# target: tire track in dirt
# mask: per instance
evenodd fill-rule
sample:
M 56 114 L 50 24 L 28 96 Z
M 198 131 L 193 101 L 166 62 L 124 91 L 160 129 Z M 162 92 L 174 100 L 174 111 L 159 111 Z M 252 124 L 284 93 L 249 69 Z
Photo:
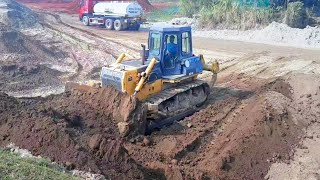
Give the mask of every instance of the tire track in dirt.
M 69 33 L 67 33 L 64 31 L 62 31 L 58 28 L 56 28 L 51 25 L 47 23 L 43 23 L 41 24 L 47 27 L 56 32 L 58 32 L 68 36 L 72 38 L 72 39 L 77 41 L 81 43 L 84 43 L 84 41 L 73 35 Z M 114 53 L 113 53 L 111 49 L 107 49 L 103 47 L 102 47 L 99 45 L 97 45 L 93 43 L 85 42 L 87 44 L 91 47 L 99 49 L 106 53 L 111 55 L 112 57 L 116 59 L 117 57 L 118 56 Z
M 120 53 L 116 53 L 116 50 L 111 47 L 119 46 L 112 42 L 106 43 L 105 39 L 97 38 L 97 36 L 92 37 L 92 33 L 88 35 L 88 33 L 84 33 L 84 31 L 79 31 L 79 29 L 71 27 L 66 24 L 62 22 L 58 15 L 51 13 L 39 12 L 38 15 L 40 20 L 40 24 L 44 27 L 49 29 L 47 30 L 52 34 L 58 34 L 63 40 L 61 41 L 67 41 L 70 45 L 80 46 L 79 50 L 71 48 L 74 50 L 68 52 L 70 59 L 76 64 L 77 68 L 75 72 L 68 75 L 61 77 L 65 80 L 69 80 L 82 81 L 87 78 L 86 74 L 90 76 L 89 78 L 95 74 L 96 74 L 97 69 L 101 69 L 101 64 L 103 60 L 107 63 L 110 63 L 117 58 Z M 57 24 L 52 20 L 44 15 L 49 15 L 57 20 L 59 24 Z M 113 58 L 109 60 L 107 56 L 103 56 L 103 53 L 110 55 Z M 90 55 L 89 52 L 98 53 L 97 55 Z M 98 58 L 98 62 L 96 63 L 95 62 L 94 58 Z M 74 31 L 69 31 L 71 30 L 68 28 L 75 29 Z M 86 38 L 81 40 L 81 37 Z M 97 66 L 97 63 L 100 63 L 100 65 Z M 94 68 L 91 71 L 90 68 Z M 85 75 L 83 78 L 82 75 Z M 93 59 L 94 61 L 90 60 Z M 86 65 L 89 64 L 89 66 Z
M 198 136 L 189 144 L 182 148 L 176 152 L 175 153 L 173 158 L 178 160 L 179 161 L 180 161 L 185 158 L 191 153 L 196 154 L 200 151 L 201 151 L 203 145 L 205 145 L 211 140 L 214 138 L 214 132 L 218 132 L 222 127 L 224 122 L 222 121 L 225 119 L 229 119 L 228 117 L 236 110 L 240 103 L 239 100 L 235 100 L 235 102 L 232 102 L 228 107 L 227 112 L 220 117 L 216 120 L 214 121 L 218 123 L 216 123 L 208 125 L 204 130 L 203 128 L 203 133 Z M 193 114 L 196 115 L 198 114 Z
M 113 39 L 104 37 L 100 35 L 93 32 L 73 26 L 64 22 L 63 21 L 59 15 L 57 14 L 52 13 L 48 12 L 40 12 L 46 14 L 53 16 L 56 19 L 58 23 L 60 23 L 65 26 L 76 30 L 92 36 L 95 37 L 97 37 L 99 39 L 104 39 L 115 44 L 118 44 L 124 47 L 133 51 L 139 51 L 139 49 L 134 48 L 125 44 L 120 41 L 116 41 Z

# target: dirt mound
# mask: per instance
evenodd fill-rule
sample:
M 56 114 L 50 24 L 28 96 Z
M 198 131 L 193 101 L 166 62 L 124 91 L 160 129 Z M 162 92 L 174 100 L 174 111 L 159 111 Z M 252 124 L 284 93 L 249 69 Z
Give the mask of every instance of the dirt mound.
M 54 69 L 50 69 L 51 65 L 49 64 L 57 63 L 68 57 L 68 53 L 57 48 L 58 41 L 54 42 L 49 42 L 46 44 L 36 40 L 35 35 L 31 36 L 24 33 L 27 31 L 35 32 L 43 30 L 42 26 L 38 24 L 38 17 L 29 9 L 14 1 L 8 0 L 2 0 L 0 3 L 0 55 L 1 53 L 0 62 L 0 87 L 2 92 L 10 93 L 10 94 L 18 96 L 32 96 L 36 91 L 40 91 L 37 95 L 41 94 L 42 89 L 50 87 L 53 89 L 59 87 L 61 90 L 62 82 L 58 77 L 62 76 L 64 73 Z
M 302 139 L 299 143 L 294 156 L 290 163 L 286 162 L 280 162 L 272 164 L 266 179 L 319 179 L 318 174 L 313 170 L 319 169 L 319 153 L 319 126 L 320 118 L 319 120 L 320 112 L 320 79 L 319 75 L 314 75 L 312 76 L 304 74 L 296 74 L 291 76 L 286 80 L 289 81 L 292 90 L 291 99 L 296 102 L 295 107 L 299 115 L 304 117 L 299 118 L 295 118 L 297 122 L 301 122 L 302 118 L 303 122 L 308 124 L 308 126 L 305 130 L 305 134 Z
M 118 127 L 124 131 L 120 132 L 125 136 L 130 132 L 131 136 L 142 134 L 144 134 L 146 125 L 145 118 L 145 110 L 141 103 L 135 98 L 127 95 L 119 91 L 112 87 L 102 88 L 92 88 L 88 86 L 82 85 L 78 86 L 78 85 L 73 84 L 73 89 L 67 92 L 72 98 L 85 103 L 94 111 L 98 109 L 100 113 L 107 115 L 107 114 L 116 122 Z
M 301 133 L 299 126 L 295 124 L 292 118 L 293 115 L 286 105 L 290 106 L 285 98 L 281 107 L 275 106 L 274 102 L 268 102 L 269 96 L 272 96 L 273 92 L 269 94 L 265 94 L 265 97 L 255 97 L 242 109 L 241 113 L 237 114 L 232 123 L 223 133 L 219 134 L 217 140 L 216 138 L 215 143 L 205 155 L 202 159 L 203 161 L 198 165 L 209 168 L 204 168 L 204 172 L 211 176 L 216 176 L 227 179 L 263 179 L 267 172 L 270 165 L 270 163 L 281 160 L 288 161 L 292 158 L 293 154 L 292 150 L 298 141 L 298 134 Z M 282 99 L 280 94 L 274 93 L 276 97 Z M 213 171 L 208 167 L 214 167 Z
M 30 150 L 35 155 L 41 155 L 47 157 L 56 162 L 66 165 L 70 169 L 74 168 L 103 174 L 112 179 L 148 179 L 152 176 L 162 176 L 158 172 L 149 170 L 139 166 L 128 154 L 126 149 L 123 146 L 123 140 L 119 133 L 117 124 L 120 120 L 120 116 L 133 121 L 135 114 L 129 113 L 129 109 L 136 109 L 133 99 L 128 98 L 121 101 L 121 94 L 116 94 L 114 89 L 95 89 L 84 93 L 80 91 L 44 98 L 16 99 L 3 94 L 0 95 L 0 107 L 3 115 L 0 118 L 0 145 L 4 146 L 11 142 L 22 148 Z M 112 108 L 111 103 L 115 103 Z
M 1 39 L 0 48 L 0 53 L 8 53 L 25 54 L 31 52 L 27 49 L 29 49 L 32 42 L 29 41 L 29 42 L 25 40 L 26 38 L 24 35 L 19 32 L 12 29 L 11 30 L 7 29 L 9 30 L 0 31 L 0 41 Z
M 63 73 L 53 69 L 47 67 L 42 64 L 47 62 L 53 58 L 60 58 L 67 55 L 63 52 L 55 52 L 55 50 L 50 49 L 44 45 L 43 45 L 18 31 L 11 29 L 7 25 L 7 30 L 0 31 L 0 52 L 2 55 L 0 58 L 0 83 L 1 91 L 9 93 L 19 92 L 22 96 L 25 93 L 22 91 L 28 91 L 43 87 L 50 86 L 55 87 L 63 85 L 60 80 L 56 77 L 63 75 Z
M 34 13 L 29 9 L 13 0 L 1 0 L 0 3 L 0 22 L 6 25 L 15 29 L 20 29 L 33 27 L 40 26 L 38 22 L 37 15 Z
M 8 65 L 0 65 L 0 87 L 2 91 L 13 93 L 14 92 L 19 92 L 19 94 L 23 94 L 24 91 L 26 91 L 26 96 L 28 95 L 27 91 L 32 90 L 43 87 L 51 86 L 52 87 L 62 85 L 61 81 L 60 81 L 55 77 L 62 75 L 62 73 L 58 71 L 51 69 L 41 65 L 32 66 L 28 66 Z
M 266 27 L 262 29 L 256 29 L 243 31 L 235 30 L 200 30 L 194 32 L 194 36 L 206 38 L 219 39 L 239 41 L 259 43 L 274 45 L 283 46 L 288 46 L 304 48 L 313 48 L 320 49 L 320 27 L 312 27 L 308 26 L 304 29 L 292 28 L 285 24 L 273 22 Z

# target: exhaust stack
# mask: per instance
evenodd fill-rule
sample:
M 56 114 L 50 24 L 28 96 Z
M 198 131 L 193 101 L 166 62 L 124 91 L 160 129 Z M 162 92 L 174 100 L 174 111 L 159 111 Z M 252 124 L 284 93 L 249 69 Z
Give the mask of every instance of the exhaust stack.
M 142 50 L 142 54 L 141 52 L 142 58 L 141 56 L 142 62 L 141 61 L 142 65 L 145 65 L 145 58 L 146 54 L 145 56 L 146 52 L 146 46 L 143 44 L 141 44 Z

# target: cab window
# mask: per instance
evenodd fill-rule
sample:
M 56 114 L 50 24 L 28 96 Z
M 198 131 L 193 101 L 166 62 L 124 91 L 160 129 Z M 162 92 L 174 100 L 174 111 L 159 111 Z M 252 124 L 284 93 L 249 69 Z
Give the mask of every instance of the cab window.
M 160 54 L 160 47 L 161 41 L 161 37 L 160 33 L 152 33 L 151 35 L 149 51 L 151 55 L 152 54 L 154 56 L 156 56 Z
M 186 32 L 182 33 L 182 56 L 186 56 L 191 54 L 191 41 L 190 34 L 189 32 Z

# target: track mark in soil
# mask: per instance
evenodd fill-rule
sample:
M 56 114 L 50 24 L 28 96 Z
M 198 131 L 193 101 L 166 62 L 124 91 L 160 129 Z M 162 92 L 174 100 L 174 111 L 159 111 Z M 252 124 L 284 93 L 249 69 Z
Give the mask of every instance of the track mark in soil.
M 63 25 L 76 30 L 90 35 L 98 38 L 99 39 L 104 39 L 115 44 L 119 44 L 124 47 L 131 50 L 135 51 L 139 51 L 139 49 L 134 48 L 125 44 L 120 42 L 121 41 L 116 41 L 112 39 L 104 37 L 101 36 L 95 33 L 79 28 L 66 23 L 62 21 L 61 17 L 58 15 L 53 13 L 45 12 L 41 12 L 52 16 L 58 21 L 58 23 L 64 24 Z

